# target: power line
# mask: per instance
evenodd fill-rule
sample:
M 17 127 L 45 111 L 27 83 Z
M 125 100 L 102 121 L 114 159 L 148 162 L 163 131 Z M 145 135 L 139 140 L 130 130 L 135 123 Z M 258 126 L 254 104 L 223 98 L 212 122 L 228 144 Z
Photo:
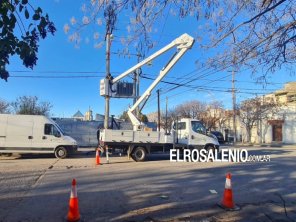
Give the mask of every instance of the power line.
M 23 78 L 40 79 L 67 79 L 84 78 L 103 78 L 103 76 L 43 76 L 37 75 L 39 76 L 27 75 L 10 75 L 10 77 L 15 78 Z
M 246 83 L 257 84 L 261 84 L 261 82 L 255 81 L 247 81 L 239 80 L 235 80 L 235 82 L 240 83 Z M 287 82 L 268 82 L 265 84 L 270 85 L 282 85 L 286 83 Z M 168 79 L 172 79 L 176 80 L 183 79 L 187 79 L 189 78 L 181 77 L 174 77 L 168 76 L 164 78 Z M 227 80 L 224 77 L 223 79 L 217 80 L 214 81 L 219 82 L 229 82 L 233 81 L 231 79 Z M 202 78 L 198 79 L 204 81 L 212 81 L 212 79 Z M 152 79 L 154 79 L 146 76 L 148 75 L 150 75 L 150 74 L 143 74 L 142 75 L 142 77 L 146 77 Z M 156 76 L 155 74 L 151 74 L 152 75 L 150 76 Z M 143 75 L 144 75 L 146 75 L 144 76 Z
M 216 73 L 220 71 L 222 71 L 232 66 L 232 64 L 227 65 L 229 66 L 225 66 L 211 73 L 209 73 L 209 72 L 199 76 L 199 77 L 192 79 L 188 81 L 184 84 L 180 84 L 172 88 L 171 88 L 164 92 L 165 93 L 167 93 L 181 86 L 183 86 L 187 84 L 197 80 L 206 76 L 208 76 Z M 185 93 L 186 92 L 191 91 L 191 89 L 189 89 L 177 94 L 173 95 L 174 96 Z M 264 51 L 258 54 L 257 55 L 257 56 L 262 54 L 273 49 L 274 48 L 271 48 L 269 49 Z M 259 94 L 266 94 L 264 93 L 256 93 L 244 92 L 246 93 L 254 95 Z M 248 58 L 245 58 L 245 62 L 247 60 L 253 59 L 251 58 L 255 56 L 252 56 Z M 263 62 L 258 65 L 262 65 L 267 63 L 267 61 Z M 251 68 L 247 68 L 246 70 L 250 69 Z M 211 82 L 215 82 L 215 79 L 214 81 Z M 196 70 L 192 71 L 195 72 L 195 71 Z M 241 92 L 239 93 L 244 93 L 242 92 Z M 153 97 L 152 101 L 154 99 Z M 262 47 L 261 45 L 260 47 Z M 273 47 L 275 48 L 277 47 Z
M 186 85 L 172 82 L 164 81 L 163 80 L 161 81 L 160 82 L 171 85 L 181 86 L 189 88 L 196 89 L 196 87 L 200 87 L 202 86 L 192 85 Z M 218 89 L 216 88 L 225 89 L 229 89 L 231 92 L 231 88 L 223 87 L 215 86 L 217 87 L 207 87 L 207 89 Z M 209 80 L 212 81 L 208 83 L 210 83 L 218 81 L 222 81 L 220 80 L 226 78 L 232 74 L 225 76 L 221 77 L 221 79 L 214 80 Z M 242 90 L 260 90 L 260 89 L 250 88 L 239 88 Z M 143 76 L 141 77 L 147 79 L 151 80 L 155 80 L 155 79 L 148 77 L 143 77 Z M 274 91 L 278 89 L 262 89 L 263 90 L 270 90 Z
M 51 73 L 58 74 L 60 73 L 65 74 L 95 74 L 100 73 L 104 74 L 106 72 L 98 71 L 60 71 L 56 70 L 50 71 L 43 71 L 27 70 L 11 70 L 7 72 L 14 73 L 40 73 L 53 74 Z

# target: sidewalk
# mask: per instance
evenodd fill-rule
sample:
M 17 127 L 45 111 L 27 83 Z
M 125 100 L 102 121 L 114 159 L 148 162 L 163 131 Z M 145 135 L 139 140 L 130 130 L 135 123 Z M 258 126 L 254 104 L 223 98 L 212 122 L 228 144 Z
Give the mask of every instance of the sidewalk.
M 235 143 L 234 145 L 232 144 L 228 144 L 229 146 L 240 147 L 285 147 L 296 148 L 296 144 L 292 144 L 276 143 L 260 143 L 262 144 L 254 143 Z

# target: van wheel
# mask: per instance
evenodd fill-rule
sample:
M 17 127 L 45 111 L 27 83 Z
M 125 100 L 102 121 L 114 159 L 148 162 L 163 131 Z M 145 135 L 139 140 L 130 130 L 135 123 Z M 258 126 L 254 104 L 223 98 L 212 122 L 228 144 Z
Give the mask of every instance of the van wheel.
M 145 161 L 147 153 L 145 148 L 143 147 L 137 147 L 134 152 L 133 151 L 132 158 L 137 162 L 141 162 Z
M 62 147 L 58 147 L 57 149 L 56 147 L 55 153 L 55 157 L 61 159 L 63 159 L 67 157 L 68 153 L 66 148 Z

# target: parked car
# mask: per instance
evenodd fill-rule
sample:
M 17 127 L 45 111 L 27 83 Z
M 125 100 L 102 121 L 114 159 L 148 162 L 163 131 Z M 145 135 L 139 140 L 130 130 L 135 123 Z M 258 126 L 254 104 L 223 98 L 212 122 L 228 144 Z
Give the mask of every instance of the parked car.
M 211 135 L 212 134 L 217 137 L 219 143 L 221 144 L 225 143 L 224 137 L 222 133 L 218 131 L 211 131 Z

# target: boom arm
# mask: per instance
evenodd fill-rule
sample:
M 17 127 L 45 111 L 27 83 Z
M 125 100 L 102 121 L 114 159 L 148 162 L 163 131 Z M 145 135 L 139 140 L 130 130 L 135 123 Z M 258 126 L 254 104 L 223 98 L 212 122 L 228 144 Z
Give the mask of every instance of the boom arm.
M 194 38 L 189 35 L 185 33 L 179 37 L 174 40 L 169 44 L 158 51 L 141 62 L 126 71 L 117 77 L 113 79 L 112 84 L 116 83 L 117 82 L 121 79 L 133 72 L 144 65 L 148 63 L 157 57 L 174 47 L 177 47 L 178 50 L 166 65 L 160 72 L 158 76 L 154 81 L 143 94 L 136 102 L 128 111 L 128 115 L 133 125 L 135 131 L 141 129 L 142 124 L 141 123 L 135 116 L 133 112 L 143 101 L 148 99 L 151 94 L 152 91 L 157 85 L 164 77 L 176 63 L 185 53 L 187 50 L 191 48 L 194 42 Z

